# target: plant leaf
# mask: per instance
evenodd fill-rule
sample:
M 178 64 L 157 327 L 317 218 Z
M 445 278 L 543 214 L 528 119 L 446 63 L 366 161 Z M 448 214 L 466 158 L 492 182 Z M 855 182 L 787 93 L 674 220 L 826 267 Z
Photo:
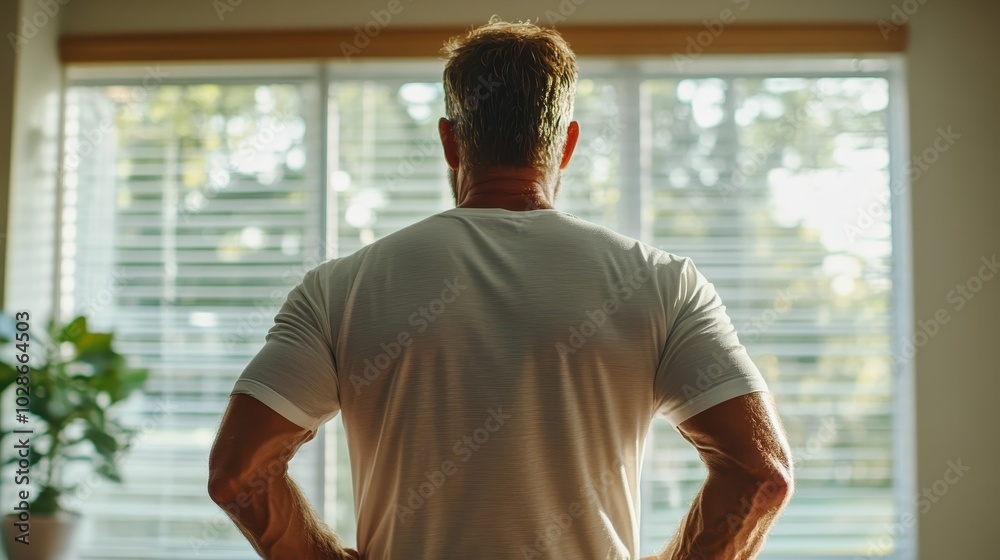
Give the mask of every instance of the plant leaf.
M 113 462 L 107 461 L 100 466 L 97 470 L 97 473 L 105 479 L 118 483 L 124 482 L 117 467 Z
M 37 497 L 31 505 L 31 511 L 33 515 L 46 516 L 51 516 L 61 509 L 59 501 L 61 490 L 53 486 L 46 485 L 42 487 Z
M 18 375 L 18 373 L 11 364 L 4 362 L 0 362 L 0 394 L 2 394 L 7 387 L 14 383 Z
M 113 402 L 117 402 L 126 398 L 134 392 L 144 386 L 148 379 L 149 373 L 149 369 L 124 369 L 118 379 L 118 384 L 114 392 L 109 392 Z
M 114 353 L 111 348 L 113 333 L 107 333 L 87 332 L 78 338 L 74 344 L 79 354 L 78 358 L 88 355 L 105 355 Z
M 41 460 L 44 458 L 44 454 L 39 453 L 33 446 L 29 451 L 28 461 L 30 466 L 34 466 Z M 16 464 L 22 457 L 15 455 L 8 458 L 3 464 Z
M 96 425 L 90 425 L 85 431 L 84 435 L 94 446 L 98 453 L 110 461 L 119 449 L 119 444 L 116 438 Z
M 70 342 L 76 345 L 78 340 L 88 333 L 86 316 L 78 316 L 66 325 L 55 334 L 55 342 Z

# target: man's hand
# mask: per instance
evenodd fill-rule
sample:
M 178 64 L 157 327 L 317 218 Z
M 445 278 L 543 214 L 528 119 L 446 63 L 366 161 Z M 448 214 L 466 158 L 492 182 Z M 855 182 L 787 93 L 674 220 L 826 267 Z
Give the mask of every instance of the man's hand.
M 212 499 L 225 510 L 261 556 L 267 560 L 344 560 L 361 558 L 357 551 L 344 548 L 334 533 L 321 521 L 287 473 L 288 462 L 301 445 L 316 434 L 292 423 L 253 397 L 237 394 L 232 396 L 210 456 L 208 489 Z
M 755 558 L 763 546 L 767 533 L 788 502 L 793 492 L 793 469 L 789 447 L 770 393 L 757 392 L 730 399 L 692 417 L 678 426 L 681 435 L 696 447 L 708 470 L 708 476 L 678 532 L 667 548 L 657 555 L 642 560 L 739 560 Z

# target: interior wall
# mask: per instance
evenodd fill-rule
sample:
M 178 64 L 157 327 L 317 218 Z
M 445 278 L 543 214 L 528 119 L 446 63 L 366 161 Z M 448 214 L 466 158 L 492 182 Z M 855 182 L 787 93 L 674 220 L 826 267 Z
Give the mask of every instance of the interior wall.
M 1000 391 L 1000 372 L 993 354 L 1000 330 L 996 318 L 1000 309 L 1000 275 L 984 264 L 1000 253 L 1000 190 L 994 163 L 1000 147 L 995 129 L 1000 122 L 996 91 L 1000 90 L 1000 68 L 995 59 L 1000 43 L 994 22 L 1000 21 L 1000 4 L 984 0 L 861 0 L 819 1 L 783 0 L 722 0 L 695 2 L 643 0 L 508 0 L 497 8 L 459 0 L 400 0 L 403 7 L 389 25 L 472 25 L 496 13 L 508 19 L 531 19 L 554 24 L 692 22 L 714 18 L 729 7 L 740 22 L 823 21 L 908 22 L 911 31 L 908 64 L 910 144 L 914 167 L 921 171 L 911 188 L 912 207 L 916 384 L 918 508 L 920 558 L 996 559 L 994 532 L 1000 525 L 1000 511 L 994 505 L 1000 486 L 992 471 L 1000 467 L 1000 451 L 994 431 L 1000 424 L 1000 409 L 991 402 Z M 61 24 L 63 33 L 118 33 L 154 30 L 189 30 L 362 25 L 372 19 L 370 11 L 385 9 L 390 0 L 359 3 L 286 0 L 280 4 L 258 0 L 174 0 L 170 1 L 92 0 L 66 4 Z M 50 26 L 20 59 L 33 61 L 19 72 L 13 173 L 41 197 L 52 191 L 52 172 L 32 176 L 54 158 L 39 147 L 50 141 L 53 117 L 47 100 L 59 85 L 54 67 L 54 33 Z M 36 253 L 33 265 L 39 271 L 48 262 Z M 0 125 L 6 86 L 0 82 Z M 888 528 L 896 533 L 915 530 L 913 526 Z M 10 227 L 23 217 L 16 212 Z
M 54 212 L 59 153 L 58 143 L 61 72 L 56 48 L 59 31 L 60 5 L 55 1 L 47 10 L 36 1 L 4 2 L 7 11 L 10 4 L 20 4 L 20 12 L 14 19 L 15 35 L 13 39 L 5 34 L 8 43 L 0 47 L 14 53 L 13 72 L 7 60 L 0 61 L 0 72 L 14 74 L 13 83 L 0 83 L 0 99 L 9 94 L 14 100 L 12 126 L 0 128 L 1 132 L 11 134 L 13 147 L 3 155 L 10 155 L 9 183 L 3 194 L 9 199 L 5 214 L 11 242 L 6 245 L 6 266 L 3 276 L 5 287 L 3 305 L 6 312 L 29 311 L 33 328 L 42 329 L 52 315 L 56 228 Z
M 998 481 L 1000 409 L 993 398 L 1000 390 L 1000 369 L 996 354 L 1000 340 L 1000 271 L 985 265 L 1000 266 L 1000 182 L 998 178 L 1000 65 L 996 62 L 1000 41 L 996 25 L 1000 18 L 1000 4 L 990 1 L 927 2 L 911 18 L 911 44 L 909 56 L 910 135 L 911 153 L 923 161 L 912 161 L 921 174 L 912 186 L 915 319 L 928 340 L 916 353 L 918 475 L 921 497 L 930 507 L 920 518 L 919 544 L 922 559 L 998 559 L 997 532 L 1000 527 L 1000 485 Z M 951 134 L 951 145 L 937 156 L 931 151 L 937 138 Z M 934 333 L 935 314 L 946 319 Z M 916 344 L 922 337 L 914 332 Z
M 873 21 L 891 14 L 890 3 L 885 0 L 796 1 L 790 0 L 508 0 L 501 2 L 469 2 L 461 0 L 398 0 L 399 10 L 389 23 L 415 26 L 468 25 L 486 21 L 493 13 L 508 19 L 530 20 L 545 24 L 566 25 L 589 23 L 648 23 L 668 21 L 695 22 L 718 17 L 724 8 L 733 10 L 737 21 L 777 22 L 782 21 Z M 392 0 L 369 0 L 362 2 L 299 0 L 284 0 L 279 4 L 263 0 L 173 0 L 166 2 L 119 0 L 94 0 L 68 4 L 64 33 L 134 32 L 156 30 L 217 30 L 238 28 L 360 26 L 373 19 L 371 12 L 385 9 Z
M 14 105 L 14 90 L 16 51 L 12 48 L 0 48 L 0 303 L 4 297 L 4 286 L 2 282 L 6 272 L 6 261 L 10 185 L 11 175 L 11 149 Z M 0 32 L 5 37 L 12 33 L 17 33 L 17 24 L 20 4 L 13 2 L 0 3 Z

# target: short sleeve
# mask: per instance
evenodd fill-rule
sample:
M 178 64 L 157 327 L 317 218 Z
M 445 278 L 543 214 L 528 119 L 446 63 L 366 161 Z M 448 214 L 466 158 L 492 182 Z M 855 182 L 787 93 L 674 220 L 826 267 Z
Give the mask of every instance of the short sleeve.
M 727 400 L 749 393 L 768 390 L 766 382 L 738 339 L 736 331 L 715 288 L 694 266 L 689 259 L 685 259 L 680 270 L 677 285 L 677 294 L 666 300 L 674 302 L 674 315 L 654 381 L 656 416 L 665 418 L 675 427 L 689 418 Z
M 293 288 L 275 317 L 274 324 L 266 334 L 264 346 L 251 360 L 235 383 L 232 394 L 247 394 L 257 399 L 290 421 L 304 428 L 315 431 L 318 427 L 335 416 L 339 409 L 339 386 L 332 353 L 321 282 L 314 269 L 306 274 L 300 284 Z

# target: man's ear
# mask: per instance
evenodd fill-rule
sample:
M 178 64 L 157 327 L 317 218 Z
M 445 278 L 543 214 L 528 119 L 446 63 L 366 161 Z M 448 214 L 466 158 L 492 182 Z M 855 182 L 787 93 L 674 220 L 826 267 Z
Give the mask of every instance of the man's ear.
M 439 119 L 439 134 L 444 151 L 445 158 L 450 168 L 457 169 L 459 165 L 459 152 L 457 143 L 455 139 L 454 132 L 451 121 L 443 117 Z
M 568 126 L 566 142 L 563 152 L 562 158 L 559 169 L 565 169 L 570 161 L 579 137 L 579 125 L 577 121 L 572 121 Z

